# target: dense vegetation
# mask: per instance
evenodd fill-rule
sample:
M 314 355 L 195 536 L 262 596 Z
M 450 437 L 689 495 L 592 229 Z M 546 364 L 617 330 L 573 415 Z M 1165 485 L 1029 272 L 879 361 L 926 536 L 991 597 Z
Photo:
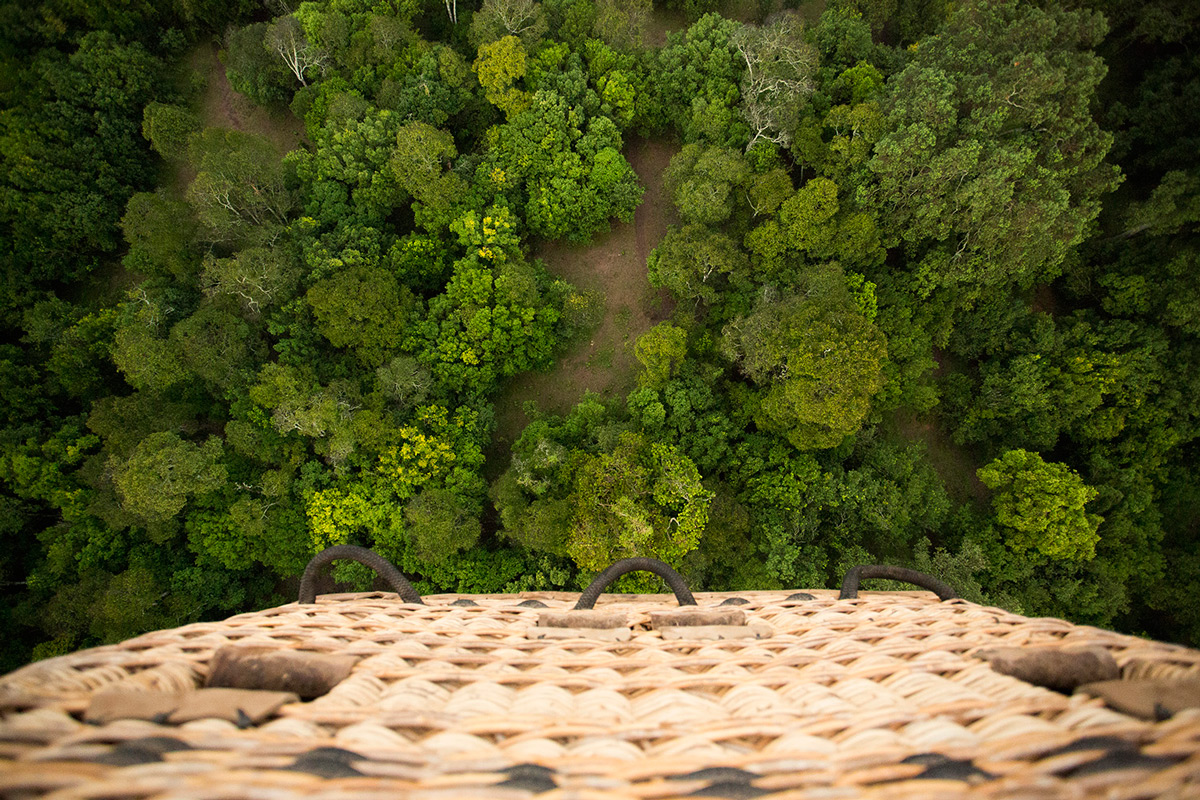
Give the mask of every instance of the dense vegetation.
M 678 566 L 698 590 L 830 586 L 854 563 L 887 562 L 929 570 L 979 602 L 1200 643 L 1197 437 L 1200 432 L 1200 77 L 1195 7 L 1174 1 L 830 0 L 825 11 L 697 0 L 483 0 L 481 5 L 393 0 L 129 3 L 8 2 L 0 6 L 0 234 L 5 270 L 0 292 L 0 583 L 4 665 L 274 602 L 315 551 L 335 543 L 366 544 L 398 564 L 423 591 L 491 592 L 578 587 L 618 556 L 652 555 Z M 681 146 L 661 180 L 678 216 L 647 262 L 649 282 L 675 297 L 674 314 L 636 340 L 641 372 L 625 397 L 588 396 L 569 415 L 537 415 L 499 464 L 486 464 L 498 390 L 515 374 L 544 369 L 597 323 L 601 300 L 556 277 L 533 255 L 540 240 L 589 241 L 640 204 L 644 186 L 623 153 L 631 136 L 671 138 Z M 304 142 L 287 154 L 258 132 L 206 125 L 198 102 L 204 87 L 187 56 L 218 34 L 228 83 L 255 103 L 303 119 Z M 684 26 L 658 45 L 648 27 L 666 13 Z M 368 578 L 353 564 L 338 574 L 361 585 Z

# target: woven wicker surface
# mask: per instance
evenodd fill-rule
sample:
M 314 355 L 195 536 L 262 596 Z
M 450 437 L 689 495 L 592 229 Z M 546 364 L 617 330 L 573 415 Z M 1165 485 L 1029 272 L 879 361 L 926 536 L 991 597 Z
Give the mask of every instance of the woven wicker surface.
M 632 638 L 615 642 L 585 635 L 536 639 L 539 609 L 517 605 L 534 598 L 552 610 L 568 609 L 578 595 L 542 593 L 513 596 L 435 596 L 409 606 L 386 594 L 326 595 L 310 606 L 293 605 L 145 635 L 130 641 L 33 664 L 0 679 L 0 796 L 72 798 L 493 797 L 663 798 L 689 796 L 810 798 L 1065 797 L 1200 797 L 1200 710 L 1187 710 L 1159 723 L 1134 719 L 1082 695 L 1066 696 L 995 672 L 972 654 L 984 647 L 1071 644 L 1105 647 L 1128 676 L 1175 677 L 1200 675 L 1200 652 L 1049 619 L 1032 619 L 959 601 L 939 602 L 928 592 L 864 592 L 859 600 L 838 601 L 834 592 L 813 591 L 814 600 L 786 601 L 787 592 L 739 592 L 749 623 L 770 627 L 767 638 L 670 639 L 650 626 L 650 613 L 675 606 L 673 596 L 605 595 L 596 608 L 626 613 Z M 176 726 L 128 719 L 97 726 L 79 721 L 95 691 L 116 686 L 175 692 L 202 684 L 214 650 L 232 643 L 362 656 L 348 678 L 318 700 L 285 705 L 277 718 L 244 730 L 224 720 L 202 719 Z M 732 594 L 700 594 L 701 607 L 715 606 Z

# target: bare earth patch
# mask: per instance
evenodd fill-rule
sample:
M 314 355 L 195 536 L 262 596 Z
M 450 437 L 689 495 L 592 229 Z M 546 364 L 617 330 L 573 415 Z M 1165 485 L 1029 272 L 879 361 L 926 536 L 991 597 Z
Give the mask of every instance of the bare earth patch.
M 952 499 L 961 504 L 972 500 L 980 504 L 986 504 L 990 496 L 988 489 L 976 475 L 977 467 L 982 466 L 968 449 L 955 443 L 949 434 L 931 419 L 905 410 L 894 412 L 884 423 L 884 427 L 907 442 L 921 442 L 925 444 L 929 461 L 942 479 Z
M 305 141 L 305 124 L 286 108 L 272 109 L 257 106 L 252 101 L 233 90 L 226 77 L 224 66 L 218 61 L 216 44 L 205 44 L 195 49 L 190 56 L 189 65 L 206 78 L 205 89 L 198 110 L 204 127 L 223 127 L 260 135 L 272 141 L 283 154 L 295 149 Z
M 533 401 L 541 412 L 566 414 L 589 390 L 610 398 L 624 396 L 633 385 L 639 366 L 633 354 L 633 345 L 641 334 L 670 315 L 674 305 L 667 292 L 653 289 L 649 284 L 645 260 L 674 220 L 674 208 L 662 192 L 662 174 L 678 147 L 670 142 L 631 138 L 624 151 L 647 191 L 632 223 L 614 223 L 610 233 L 597 236 L 588 246 L 573 246 L 559 241 L 540 243 L 533 255 L 544 260 L 550 272 L 583 289 L 597 289 L 605 295 L 605 315 L 592 336 L 573 345 L 548 373 L 525 373 L 506 383 L 496 400 L 497 431 L 488 454 L 488 472 L 492 478 L 505 468 L 511 445 L 530 421 L 523 409 L 525 401 Z

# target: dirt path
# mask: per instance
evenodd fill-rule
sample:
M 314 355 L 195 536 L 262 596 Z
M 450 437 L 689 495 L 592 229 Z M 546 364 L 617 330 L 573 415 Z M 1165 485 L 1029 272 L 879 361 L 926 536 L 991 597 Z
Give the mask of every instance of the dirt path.
M 262 108 L 236 92 L 229 83 L 223 66 L 217 58 L 217 44 L 205 43 L 194 49 L 189 57 L 188 65 L 205 78 L 203 94 L 199 97 L 197 110 L 205 127 L 223 127 L 261 135 L 272 141 L 283 154 L 295 149 L 305 141 L 306 132 L 303 121 L 294 116 L 287 108 Z
M 494 477 L 507 466 L 509 448 L 529 421 L 522 407 L 530 399 L 544 412 L 566 413 L 590 390 L 605 396 L 623 396 L 633 384 L 638 367 L 632 348 L 639 335 L 669 315 L 674 307 L 667 293 L 654 290 L 647 279 L 646 259 L 674 217 L 673 207 L 662 193 L 662 174 L 678 147 L 672 143 L 654 140 L 630 139 L 624 152 L 647 190 L 631 224 L 615 222 L 610 233 L 596 237 L 589 246 L 571 246 L 561 242 L 545 242 L 533 254 L 543 259 L 550 271 L 582 289 L 597 289 L 605 295 L 605 317 L 591 338 L 580 342 L 563 355 L 550 373 L 529 373 L 516 377 L 503 388 L 496 402 L 498 430 L 488 454 L 488 477 Z

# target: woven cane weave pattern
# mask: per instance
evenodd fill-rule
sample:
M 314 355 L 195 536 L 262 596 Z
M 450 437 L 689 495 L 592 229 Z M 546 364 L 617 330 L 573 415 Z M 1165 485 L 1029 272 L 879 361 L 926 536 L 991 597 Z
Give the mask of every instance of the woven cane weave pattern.
M 1193 677 L 1200 674 L 1200 652 L 1058 621 L 1028 618 L 962 601 L 939 602 L 929 592 L 865 593 L 857 600 L 838 601 L 834 593 L 813 591 L 813 601 L 786 601 L 784 592 L 741 592 L 748 623 L 768 626 L 766 638 L 668 639 L 650 624 L 650 611 L 671 610 L 672 596 L 604 595 L 596 609 L 623 613 L 631 631 L 628 641 L 592 637 L 535 638 L 540 609 L 517 604 L 533 595 L 551 611 L 569 609 L 577 597 L 561 593 L 469 597 L 476 605 L 450 605 L 458 596 L 426 597 L 427 606 L 399 603 L 393 594 L 326 595 L 315 604 L 240 615 L 220 623 L 200 623 L 37 663 L 0 679 L 0 797 L 111 798 L 1200 797 L 1200 710 L 1186 710 L 1158 723 L 1134 718 L 1108 708 L 1098 698 L 1068 696 L 996 672 L 972 653 L 989 646 L 1087 645 L 1107 648 L 1127 677 Z M 174 693 L 203 683 L 214 651 L 232 643 L 361 657 L 348 677 L 321 698 L 285 705 L 274 719 L 247 728 L 222 719 L 198 719 L 178 725 L 126 719 L 95 726 L 79 721 L 93 694 L 115 687 Z M 716 606 L 730 595 L 698 596 L 701 607 Z

